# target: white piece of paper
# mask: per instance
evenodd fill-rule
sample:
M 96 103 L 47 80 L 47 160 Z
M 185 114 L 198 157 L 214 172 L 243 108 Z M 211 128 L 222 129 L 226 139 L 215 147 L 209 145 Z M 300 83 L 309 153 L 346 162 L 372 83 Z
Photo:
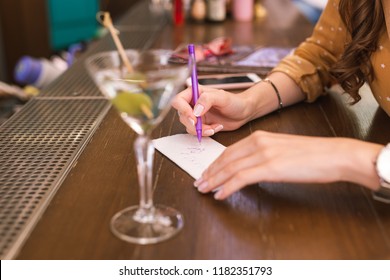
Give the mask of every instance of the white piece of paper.
M 152 141 L 155 148 L 175 163 L 195 179 L 198 179 L 206 168 L 223 152 L 226 147 L 209 137 L 203 137 L 201 143 L 199 143 L 197 137 L 189 134 L 179 134 L 160 138 Z

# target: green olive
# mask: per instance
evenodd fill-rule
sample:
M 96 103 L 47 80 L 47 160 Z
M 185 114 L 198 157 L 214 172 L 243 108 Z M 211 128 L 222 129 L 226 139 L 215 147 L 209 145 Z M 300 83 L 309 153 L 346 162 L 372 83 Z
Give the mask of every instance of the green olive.
M 147 94 L 143 93 L 119 92 L 117 96 L 112 100 L 112 104 L 121 112 L 127 113 L 132 116 L 140 115 L 144 114 L 149 119 L 153 118 L 152 105 L 152 100 Z

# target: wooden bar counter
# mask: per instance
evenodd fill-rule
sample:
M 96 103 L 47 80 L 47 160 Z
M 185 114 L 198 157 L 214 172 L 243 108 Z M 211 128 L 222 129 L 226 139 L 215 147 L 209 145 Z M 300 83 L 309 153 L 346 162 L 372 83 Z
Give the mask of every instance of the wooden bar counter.
M 155 160 L 155 203 L 172 206 L 183 213 L 185 221 L 184 229 L 173 238 L 155 245 L 134 245 L 119 240 L 110 231 L 109 225 L 111 217 L 121 209 L 138 203 L 138 186 L 133 145 L 135 134 L 127 127 L 114 110 L 110 110 L 59 189 L 17 256 L 18 259 L 249 259 L 390 259 L 390 206 L 373 200 L 370 192 L 362 187 L 348 183 L 318 184 L 262 184 L 248 186 L 224 201 L 216 201 L 211 194 L 200 194 L 193 186 L 193 179 L 168 159 L 157 152 Z M 257 130 L 304 135 L 330 137 L 350 137 L 385 144 L 390 140 L 390 119 L 378 106 L 367 88 L 363 93 L 363 100 L 352 106 L 348 105 L 345 97 L 337 93 L 331 93 L 312 104 L 304 103 L 289 107 L 249 123 L 236 131 L 218 133 L 213 138 L 227 147 Z M 263 2 L 269 13 L 265 19 L 240 24 L 229 20 L 221 24 L 208 24 L 187 23 L 181 26 L 166 24 L 150 46 L 175 49 L 179 44 L 193 42 L 207 42 L 219 36 L 230 36 L 235 43 L 280 46 L 296 46 L 310 34 L 313 27 L 295 9 L 289 0 L 269 0 Z M 154 138 L 186 132 L 180 123 L 176 113 L 172 110 L 163 122 L 153 133 Z

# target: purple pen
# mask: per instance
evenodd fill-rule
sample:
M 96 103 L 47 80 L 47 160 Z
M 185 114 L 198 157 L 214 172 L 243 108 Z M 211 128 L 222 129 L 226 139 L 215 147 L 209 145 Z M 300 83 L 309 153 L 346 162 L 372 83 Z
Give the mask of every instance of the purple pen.
M 192 99 L 193 105 L 195 105 L 199 97 L 198 81 L 196 63 L 195 52 L 195 48 L 193 44 L 188 45 L 189 60 L 191 68 L 191 74 L 192 94 Z M 196 127 L 197 137 L 199 142 L 201 142 L 202 134 L 202 122 L 201 117 L 197 117 Z

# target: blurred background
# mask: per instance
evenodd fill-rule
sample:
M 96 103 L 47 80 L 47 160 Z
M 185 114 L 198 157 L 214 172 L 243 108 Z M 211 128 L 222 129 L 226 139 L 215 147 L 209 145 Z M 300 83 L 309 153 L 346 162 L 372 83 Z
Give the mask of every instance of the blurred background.
M 0 0 L 0 125 L 23 106 L 27 100 L 36 95 L 69 68 L 86 49 L 97 39 L 108 33 L 96 19 L 96 12 L 101 11 L 109 11 L 114 24 L 119 21 L 126 12 L 139 2 L 147 1 L 153 14 L 163 15 L 173 25 L 191 24 L 195 26 L 207 23 L 212 24 L 215 30 L 221 30 L 218 24 L 226 20 L 233 20 L 242 22 L 242 26 L 248 25 L 252 21 L 263 21 L 267 16 L 267 12 L 262 4 L 264 0 L 32 0 Z M 283 5 L 283 2 L 291 2 L 298 8 L 291 11 L 292 15 L 299 11 L 314 26 L 328 0 L 280 0 L 280 9 L 291 9 L 291 5 Z M 280 24 L 291 25 L 287 17 Z M 240 30 L 236 30 L 240 35 L 245 36 L 246 32 Z M 214 33 L 214 37 L 223 36 Z M 174 44 L 181 44 L 180 40 Z
M 32 57 L 44 57 L 48 58 L 55 53 L 68 48 L 73 44 L 90 40 L 98 36 L 98 24 L 95 18 L 96 12 L 100 10 L 109 10 L 113 19 L 120 17 L 121 14 L 125 12 L 139 0 L 35 0 L 0 0 L 0 81 L 14 83 L 13 71 L 18 60 L 23 56 L 28 55 Z
M 16 83 L 14 76 L 15 66 L 22 56 L 40 57 L 49 58 L 53 55 L 62 51 L 68 51 L 74 44 L 83 43 L 81 47 L 91 40 L 98 37 L 100 27 L 95 18 L 96 12 L 100 10 L 109 11 L 114 21 L 139 1 L 166 2 L 172 5 L 172 2 L 180 2 L 183 9 L 189 9 L 197 2 L 197 16 L 200 16 L 199 3 L 204 2 L 203 6 L 216 6 L 216 2 L 223 2 L 229 5 L 235 0 L 214 1 L 210 0 L 183 0 L 179 1 L 171 0 L 33 0 L 0 0 L 0 81 L 7 83 Z M 291 0 L 298 8 L 311 22 L 315 24 L 327 0 Z M 209 12 L 206 16 L 212 16 Z M 254 3 L 262 1 L 255 0 Z

